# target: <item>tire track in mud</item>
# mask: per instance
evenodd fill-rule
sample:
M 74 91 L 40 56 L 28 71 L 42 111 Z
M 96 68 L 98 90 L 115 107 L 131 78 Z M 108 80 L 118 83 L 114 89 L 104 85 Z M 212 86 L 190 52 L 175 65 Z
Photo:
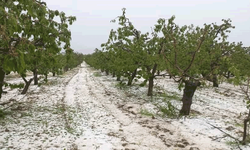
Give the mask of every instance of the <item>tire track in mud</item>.
M 90 75 L 91 69 L 86 69 L 89 71 L 85 71 L 89 73 L 88 81 L 90 82 L 94 82 L 94 85 L 100 85 L 93 88 L 97 88 L 98 91 L 102 91 L 102 95 L 92 93 L 93 87 L 89 86 L 89 90 L 91 94 L 99 99 L 103 99 L 102 98 L 101 96 L 107 97 L 110 101 L 101 102 L 104 107 L 109 108 L 109 109 L 113 115 L 121 121 L 120 123 L 124 126 L 132 126 L 132 124 L 136 124 L 146 132 L 145 137 L 150 135 L 156 139 L 161 141 L 164 145 L 161 149 L 172 149 L 170 148 L 179 149 L 189 149 L 193 146 L 195 146 L 195 144 L 191 142 L 189 142 L 179 133 L 181 132 L 174 133 L 177 129 L 171 125 L 171 122 L 161 121 L 153 119 L 147 118 L 142 118 L 141 115 L 136 112 L 129 110 L 134 106 L 126 106 L 128 101 L 127 99 L 122 97 L 116 93 L 111 91 L 103 83 L 97 80 L 96 79 L 93 75 Z M 120 119 L 118 113 L 122 113 L 124 116 Z M 129 121 L 131 122 L 123 124 L 124 120 L 131 120 Z M 135 105 L 143 105 L 139 103 Z M 151 147 L 150 149 L 156 149 Z
M 79 149 L 111 149 L 112 145 L 110 141 L 111 141 L 111 137 L 110 139 L 107 135 L 102 134 L 103 130 L 99 129 L 96 129 L 95 125 L 97 124 L 96 121 L 105 114 L 100 112 L 102 112 L 101 107 L 99 107 L 89 94 L 87 89 L 85 85 L 86 81 L 85 82 L 86 79 L 84 75 L 84 69 L 80 68 L 78 72 L 72 79 L 68 84 L 65 89 L 65 97 L 64 102 L 67 108 L 66 112 L 64 113 L 67 113 L 67 118 L 71 118 L 70 127 L 74 130 L 74 134 L 80 135 L 76 141 L 75 139 L 75 143 Z

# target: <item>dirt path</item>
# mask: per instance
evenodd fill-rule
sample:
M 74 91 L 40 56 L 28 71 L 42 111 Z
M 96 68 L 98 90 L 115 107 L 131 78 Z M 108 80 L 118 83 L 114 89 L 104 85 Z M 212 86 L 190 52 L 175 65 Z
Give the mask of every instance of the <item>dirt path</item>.
M 9 92 L 0 100 L 3 101 L 13 98 L 18 103 L 8 108 L 10 114 L 4 119 L 0 120 L 0 149 L 48 149 L 59 150 L 63 149 L 72 150 L 93 150 L 97 149 L 102 150 L 172 150 L 220 150 L 229 149 L 231 147 L 220 141 L 218 137 L 224 137 L 223 133 L 211 127 L 207 122 L 220 125 L 224 125 L 222 122 L 226 119 L 231 122 L 230 118 L 235 111 L 231 110 L 227 113 L 221 110 L 228 105 L 219 94 L 214 93 L 210 90 L 198 91 L 197 94 L 199 99 L 196 99 L 192 107 L 200 112 L 199 116 L 183 119 L 173 119 L 163 118 L 156 115 L 153 117 L 141 115 L 141 109 L 153 110 L 155 106 L 150 101 L 148 97 L 142 97 L 145 95 L 146 87 L 139 89 L 135 86 L 131 87 L 131 91 L 119 90 L 115 85 L 115 79 L 109 76 L 96 76 L 97 71 L 92 69 L 84 63 L 80 67 L 73 69 L 62 76 L 55 77 L 49 76 L 49 82 L 39 87 L 32 85 L 27 95 L 21 95 L 19 90 L 4 89 Z M 167 85 L 169 91 L 176 92 L 176 84 L 166 80 L 157 80 L 157 84 Z M 237 110 L 244 108 L 242 104 L 232 98 L 229 102 L 234 104 Z M 21 79 L 9 78 L 8 82 L 15 83 L 19 83 Z M 201 103 L 202 101 L 206 102 L 206 108 Z M 205 95 L 212 95 L 219 98 L 209 97 Z M 226 125 L 222 129 L 226 129 L 230 125 Z M 227 117 L 221 118 L 222 114 Z
M 93 75 L 83 63 L 81 69 L 80 67 L 79 73 L 74 76 L 71 80 L 66 87 L 66 96 L 64 100 L 66 106 L 71 108 L 75 108 L 76 115 L 73 119 L 73 123 L 77 121 L 77 124 L 73 125 L 68 122 L 69 126 L 77 131 L 82 131 L 82 135 L 76 140 L 76 144 L 79 149 L 93 149 L 97 148 L 102 149 L 145 149 L 162 149 L 166 149 L 166 145 L 159 139 L 154 136 L 149 132 L 147 128 L 143 127 L 139 124 L 132 120 L 127 116 L 113 104 L 112 104 L 108 95 L 104 92 L 108 91 L 97 81 L 93 77 Z

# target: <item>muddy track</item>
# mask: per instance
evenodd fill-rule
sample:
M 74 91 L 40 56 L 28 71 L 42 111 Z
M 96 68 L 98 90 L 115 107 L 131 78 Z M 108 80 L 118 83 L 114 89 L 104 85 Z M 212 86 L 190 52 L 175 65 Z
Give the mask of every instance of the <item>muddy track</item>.
M 162 141 L 161 139 L 154 136 L 148 128 L 143 127 L 132 118 L 130 118 L 128 113 L 125 113 L 118 109 L 116 105 L 112 104 L 109 97 L 112 95 L 107 93 L 111 93 L 106 87 L 99 82 L 94 79 L 92 73 L 84 65 L 75 76 L 71 80 L 66 87 L 66 96 L 64 100 L 65 106 L 71 108 L 75 108 L 78 116 L 82 116 L 73 118 L 78 121 L 78 125 L 68 125 L 72 128 L 75 128 L 76 130 L 83 131 L 82 135 L 89 131 L 89 136 L 83 139 L 82 143 L 86 143 L 84 147 L 78 146 L 78 148 L 95 149 L 95 148 L 104 149 L 159 149 L 166 149 L 166 145 Z M 67 118 L 71 118 L 68 115 Z M 118 99 L 120 97 L 115 97 Z
M 94 77 L 92 71 L 88 67 L 84 67 L 81 71 L 84 75 L 85 86 L 87 87 L 89 95 L 98 103 L 99 107 L 103 107 L 109 116 L 112 116 L 112 119 L 115 119 L 119 124 L 119 132 L 115 131 L 111 131 L 111 136 L 114 136 L 120 139 L 123 147 L 129 149 L 184 149 L 190 149 L 190 147 L 195 146 L 195 144 L 186 140 L 179 132 L 175 133 L 176 128 L 169 122 L 157 120 L 147 117 L 141 116 L 139 110 L 134 108 L 139 108 L 145 102 L 139 103 L 131 103 L 130 99 L 126 98 L 126 95 L 123 96 L 118 90 L 104 85 L 98 78 Z M 113 124 L 108 124 L 111 126 Z

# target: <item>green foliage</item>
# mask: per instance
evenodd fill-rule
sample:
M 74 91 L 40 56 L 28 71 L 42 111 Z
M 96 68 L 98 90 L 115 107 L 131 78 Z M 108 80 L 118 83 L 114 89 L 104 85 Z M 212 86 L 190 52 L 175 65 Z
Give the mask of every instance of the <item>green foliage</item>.
M 166 105 L 166 107 L 162 106 L 159 107 L 160 111 L 164 114 L 162 115 L 165 116 L 172 118 L 177 117 L 177 114 L 176 109 L 172 104 L 170 101 L 165 100 L 166 102 L 167 107 Z
M 39 1 L 28 0 L 26 1 L 18 1 L 16 4 L 15 1 L 10 1 L 6 2 L 2 1 L 0 3 L 6 3 L 1 5 L 1 12 L 3 15 L 0 20 L 2 27 L 1 33 L 2 39 L 0 44 L 1 52 L 1 56 L 4 60 L 3 68 L 7 71 L 16 71 L 22 73 L 25 69 L 25 64 L 24 55 L 30 57 L 34 55 L 39 57 L 34 57 L 33 61 L 41 61 L 39 55 L 44 54 L 50 56 L 59 52 L 60 50 L 59 46 L 61 42 L 65 42 L 65 49 L 70 45 L 70 31 L 67 29 L 68 25 L 66 24 L 73 24 L 71 23 L 77 19 L 71 16 L 67 18 L 63 12 L 54 11 L 47 8 L 46 3 Z M 55 15 L 61 18 L 61 22 L 54 21 Z M 34 65 L 37 63 L 30 63 Z
M 166 42 L 167 49 L 164 51 L 165 55 L 164 54 L 165 59 L 169 64 L 167 70 L 174 76 L 178 76 L 182 79 L 186 80 L 186 77 L 199 79 L 199 75 L 203 75 L 205 79 L 214 74 L 216 75 L 220 73 L 218 71 L 226 68 L 222 68 L 223 61 L 227 54 L 235 50 L 235 47 L 240 47 L 240 43 L 237 45 L 233 43 L 231 45 L 227 40 L 227 33 L 230 32 L 230 28 L 234 28 L 231 24 L 231 20 L 222 20 L 223 24 L 219 26 L 213 23 L 208 25 L 206 24 L 202 27 L 196 27 L 192 25 L 187 26 L 185 25 L 181 27 L 174 23 L 174 17 L 168 20 L 168 24 L 161 20 L 158 26 L 161 26 L 161 31 L 164 35 Z
M 230 80 L 228 81 L 230 82 L 241 86 L 241 90 L 245 96 L 246 104 L 246 105 L 249 110 L 250 106 L 250 95 L 249 91 L 250 85 L 250 69 L 249 71 L 250 63 L 250 47 L 244 47 L 242 48 L 241 48 L 234 53 L 230 59 L 232 66 L 230 69 L 230 71 L 236 76 Z
M 179 97 L 177 93 L 168 94 L 170 93 L 162 93 L 161 96 L 164 97 L 164 101 L 173 100 L 181 100 L 180 95 Z
M 10 84 L 6 83 L 5 86 L 5 87 L 9 87 L 8 86 L 12 89 L 19 88 L 17 89 L 21 89 L 25 86 L 24 85 L 23 83 L 15 84 Z
M 100 77 L 101 76 L 100 72 L 95 72 L 92 74 L 96 77 Z
M 153 117 L 154 115 L 154 114 L 145 109 L 142 109 L 140 112 L 141 115 Z
M 215 23 L 205 24 L 203 26 L 187 25 L 179 25 L 175 23 L 175 16 L 173 16 L 168 19 L 160 18 L 152 29 L 152 33 L 142 33 L 140 30 L 136 29 L 132 22 L 126 16 L 126 9 L 122 9 L 122 14 L 110 22 L 114 23 L 118 23 L 119 28 L 110 30 L 109 38 L 106 43 L 101 44 L 102 50 L 97 49 L 93 54 L 84 56 L 84 60 L 91 66 L 102 71 L 109 71 L 116 74 L 118 77 L 122 76 L 132 81 L 135 77 L 141 77 L 148 81 L 153 85 L 153 81 L 156 76 L 156 71 L 167 71 L 168 75 L 180 85 L 178 87 L 180 91 L 185 87 L 185 83 L 192 82 L 206 86 L 207 81 L 212 81 L 215 87 L 220 83 L 226 80 L 236 85 L 241 84 L 250 74 L 249 70 L 250 60 L 250 47 L 243 47 L 241 42 L 237 43 L 228 41 L 229 34 L 234 27 L 230 19 L 223 19 L 219 25 Z M 162 110 L 168 114 L 169 109 L 172 110 L 170 103 L 168 108 L 162 108 Z M 147 94 L 151 96 L 153 91 L 149 92 L 150 87 Z M 147 85 L 145 81 L 141 86 Z
M 155 78 L 155 74 L 157 70 L 164 70 L 164 63 L 163 58 L 160 54 L 163 47 L 163 39 L 158 37 L 155 29 L 150 36 L 149 32 L 144 34 L 142 32 L 136 29 L 130 20 L 126 17 L 125 12 L 126 9 L 122 9 L 122 15 L 111 21 L 113 23 L 117 22 L 119 26 L 117 30 L 111 30 L 108 41 L 105 43 L 101 44 L 102 50 L 95 49 L 97 50 L 91 55 L 85 56 L 85 61 L 90 65 L 96 68 L 96 69 L 107 70 L 114 72 L 119 76 L 124 76 L 122 77 L 128 78 L 128 86 L 136 77 L 138 78 L 143 77 L 146 81 L 150 78 Z
M 81 64 L 82 63 L 84 58 L 83 55 L 83 54 L 75 52 L 72 51 L 69 55 L 69 53 L 66 53 L 66 66 L 69 68 L 74 68 Z
M 71 33 L 68 28 L 77 18 L 73 16 L 66 16 L 64 12 L 60 12 L 57 10 L 50 10 L 47 6 L 45 2 L 38 0 L 29 0 L 15 1 L 11 0 L 9 1 L 0 1 L 0 22 L 1 26 L 0 37 L 0 58 L 1 62 L 0 67 L 3 71 L 8 72 L 14 71 L 25 77 L 28 70 L 38 70 L 42 74 L 47 74 L 54 67 L 56 55 L 61 52 L 62 46 L 67 51 L 71 50 L 70 47 Z M 55 17 L 59 17 L 61 21 L 56 21 Z
M 122 90 L 127 89 L 128 89 L 127 85 L 125 85 L 127 84 L 122 81 L 119 82 L 114 86 L 120 89 L 124 89 Z
M 147 80 L 145 80 L 140 84 L 139 85 L 140 87 L 144 87 L 147 83 Z
M 5 113 L 1 108 L 0 110 L 0 117 L 1 119 L 5 117 Z
M 0 119 L 3 119 L 8 115 L 12 114 L 12 112 L 0 109 Z

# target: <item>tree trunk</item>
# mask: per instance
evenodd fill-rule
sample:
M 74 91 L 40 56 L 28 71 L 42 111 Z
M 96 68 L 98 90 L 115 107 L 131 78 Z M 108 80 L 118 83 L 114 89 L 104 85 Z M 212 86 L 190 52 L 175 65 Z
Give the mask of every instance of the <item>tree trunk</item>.
M 53 78 L 56 74 L 57 71 L 54 66 L 52 70 Z
M 115 77 L 115 72 L 113 72 L 112 75 L 112 77 Z
M 129 78 L 127 85 L 130 86 L 132 85 L 132 82 L 135 77 L 137 73 L 137 69 L 135 69 L 132 74 Z
M 37 73 L 37 69 L 34 69 L 33 71 L 34 81 L 34 85 L 38 85 L 38 78 Z
M 201 83 L 197 81 L 196 82 L 190 81 L 183 81 L 185 82 L 185 86 L 183 95 L 182 100 L 183 104 L 181 109 L 180 111 L 180 115 L 189 115 L 192 102 L 192 98 L 195 92 L 197 87 L 200 86 Z
M 219 86 L 218 81 L 217 75 L 213 75 L 213 80 L 212 78 L 213 86 L 214 87 L 218 87 Z
M 121 80 L 121 76 L 119 75 L 118 74 L 116 81 L 120 81 Z
M 106 75 L 109 75 L 109 70 L 105 70 Z
M 244 118 L 244 126 L 243 139 L 241 143 L 244 145 L 246 144 L 247 130 L 247 124 L 250 120 L 250 108 L 249 111 L 248 116 L 245 120 Z
M 3 91 L 2 88 L 4 84 L 5 73 L 2 67 L 0 67 L 0 99 L 1 99 Z
M 69 67 L 67 66 L 64 67 L 64 72 L 67 72 L 69 69 Z
M 218 78 L 216 74 L 214 74 L 211 76 L 207 76 L 206 74 L 202 73 L 202 76 L 205 78 L 207 78 L 205 79 L 213 83 L 213 87 L 218 87 L 219 86 L 218 82 Z
M 153 89 L 154 81 L 154 77 L 149 77 L 149 81 L 148 90 L 147 96 L 152 96 L 153 94 Z
M 32 77 L 28 82 L 23 76 L 22 78 L 25 82 L 25 86 L 21 93 L 22 94 L 26 94 L 31 83 L 33 79 Z
M 160 74 L 160 70 L 158 70 L 157 73 L 158 77 Z
M 129 78 L 128 76 L 128 81 L 127 86 L 131 86 L 132 84 L 132 82 L 133 80 L 131 76 Z
M 250 118 L 246 118 L 248 119 L 244 119 L 244 128 L 243 137 L 242 144 L 245 145 L 246 144 L 247 130 L 247 124 L 250 120 Z
M 148 71 L 150 75 L 149 79 L 148 92 L 147 96 L 152 96 L 153 94 L 153 90 L 154 82 L 155 74 L 157 70 L 156 70 L 158 65 L 156 64 L 154 64 L 152 71 L 151 73 L 149 68 L 148 67 Z
M 43 75 L 45 75 L 45 78 L 44 80 L 47 84 L 48 80 L 48 74 L 47 73 Z
M 131 86 L 132 85 L 132 81 L 133 81 L 132 77 L 128 77 L 128 81 L 127 86 Z

